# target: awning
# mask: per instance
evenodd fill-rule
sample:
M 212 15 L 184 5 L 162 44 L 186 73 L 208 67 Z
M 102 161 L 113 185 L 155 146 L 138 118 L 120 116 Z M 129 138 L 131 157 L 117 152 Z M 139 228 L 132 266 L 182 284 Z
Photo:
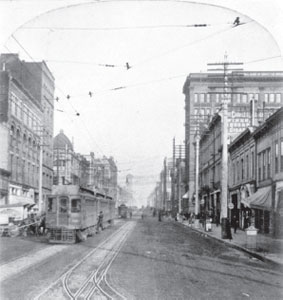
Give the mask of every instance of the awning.
M 187 192 L 181 197 L 184 199 L 189 199 L 189 192 Z
M 246 198 L 241 200 L 241 204 L 242 203 L 247 207 L 258 209 L 269 210 L 273 209 L 272 208 L 272 202 L 271 191 L 271 187 L 269 186 L 270 187 L 266 187 L 258 189 L 257 192 Z

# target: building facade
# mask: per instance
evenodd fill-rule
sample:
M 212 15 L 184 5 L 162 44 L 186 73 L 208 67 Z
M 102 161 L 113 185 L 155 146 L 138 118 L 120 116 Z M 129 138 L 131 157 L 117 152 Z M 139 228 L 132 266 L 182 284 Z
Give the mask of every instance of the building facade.
M 282 201 L 283 185 L 283 108 L 282 108 L 268 118 L 264 123 L 255 130 L 254 135 L 256 143 L 256 151 L 257 171 L 256 176 L 257 190 L 255 194 L 250 197 L 247 201 L 253 212 L 255 226 L 261 232 L 283 237 L 282 227 L 283 223 L 283 215 L 282 211 L 283 205 Z
M 41 193 L 43 202 L 47 194 L 51 192 L 53 177 L 53 160 L 52 156 L 53 152 L 52 140 L 53 136 L 54 88 L 54 78 L 45 62 L 30 62 L 20 61 L 18 54 L 1 54 L 0 61 L 1 68 L 8 72 L 12 83 L 10 87 L 9 98 L 12 114 L 15 118 L 13 128 L 11 128 L 11 134 L 16 136 L 10 139 L 15 142 L 10 144 L 12 148 L 17 141 L 22 140 L 23 144 L 23 160 L 14 155 L 11 164 L 11 178 L 14 185 L 17 177 L 22 175 L 12 175 L 17 170 L 17 174 L 20 174 L 18 165 L 22 163 L 23 170 L 27 170 L 27 175 L 25 180 L 37 186 L 43 186 L 40 194 L 38 190 L 26 192 L 26 187 L 22 193 L 27 194 L 34 193 L 34 196 L 29 196 L 37 201 Z M 42 151 L 43 163 L 39 167 L 39 161 L 37 162 L 38 151 Z M 42 182 L 37 185 L 38 177 L 40 168 L 42 171 Z M 18 189 L 17 185 L 11 187 L 10 191 L 12 196 Z M 16 125 L 15 117 L 18 120 Z
M 54 185 L 63 185 L 68 184 L 79 185 L 83 187 L 88 187 L 89 179 L 89 164 L 86 158 L 79 154 L 74 152 L 73 144 L 71 142 L 68 137 L 64 133 L 62 129 L 59 134 L 54 137 L 53 148 L 53 155 L 54 161 L 53 165 L 54 177 Z
M 3 141 L 3 147 L 1 147 L 1 159 L 4 171 L 1 172 L 1 182 L 6 185 L 5 199 L 2 199 L 2 204 L 31 203 L 38 203 L 39 189 L 39 166 L 40 144 L 40 137 L 37 129 L 41 124 L 43 112 L 39 102 L 35 99 L 32 96 L 18 80 L 12 76 L 10 71 L 0 71 L 1 89 L 1 129 L 5 132 L 1 137 L 1 141 Z
M 230 136 L 235 137 L 251 124 L 252 120 L 251 109 L 251 101 L 253 104 L 254 117 L 255 122 L 261 122 L 283 105 L 283 72 L 243 72 L 239 74 L 235 72 L 228 75 L 229 89 L 228 106 L 229 128 Z M 185 95 L 185 133 L 186 155 L 186 174 L 189 208 L 194 206 L 192 203 L 195 190 L 195 135 L 197 131 L 202 131 L 213 114 L 221 109 L 223 93 L 223 75 L 220 79 L 219 74 L 197 73 L 192 73 L 187 78 L 182 91 Z
M 241 133 L 229 146 L 229 202 L 233 203 L 233 207 L 230 211 L 231 220 L 235 216 L 241 229 L 246 229 L 251 223 L 252 212 L 246 203 L 246 199 L 253 194 L 256 190 L 256 145 L 253 133 L 255 129 L 254 127 L 249 127 Z

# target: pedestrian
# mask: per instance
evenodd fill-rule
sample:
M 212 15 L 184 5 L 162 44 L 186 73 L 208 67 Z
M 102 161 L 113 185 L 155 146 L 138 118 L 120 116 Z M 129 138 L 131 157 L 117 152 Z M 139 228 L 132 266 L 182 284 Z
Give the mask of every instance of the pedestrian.
M 99 233 L 99 229 L 101 226 L 101 230 L 104 230 L 103 225 L 103 213 L 101 210 L 98 216 L 98 219 L 96 233 Z
M 231 242 L 232 238 L 231 227 L 229 220 L 230 219 L 227 219 L 226 228 L 227 236 L 227 240 L 228 238 Z
M 235 235 L 238 227 L 238 220 L 236 215 L 234 215 L 232 219 L 232 223 L 234 231 L 234 233 Z
M 162 219 L 162 213 L 160 209 L 158 212 L 158 219 L 161 223 Z

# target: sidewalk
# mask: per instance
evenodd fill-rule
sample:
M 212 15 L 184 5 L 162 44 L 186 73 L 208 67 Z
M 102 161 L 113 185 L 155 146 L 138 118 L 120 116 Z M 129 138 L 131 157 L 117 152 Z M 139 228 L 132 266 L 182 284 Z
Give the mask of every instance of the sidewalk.
M 232 240 L 224 239 L 221 238 L 221 226 L 217 226 L 214 224 L 212 224 L 212 231 L 205 231 L 202 225 L 200 223 L 198 228 L 194 228 L 193 225 L 188 223 L 188 221 L 183 221 L 182 224 L 189 227 L 193 230 L 197 231 L 208 236 L 228 245 L 231 247 L 236 248 L 243 251 L 248 253 L 253 256 L 263 261 L 267 261 L 275 264 L 283 266 L 283 239 L 275 239 L 271 237 L 261 234 L 257 234 L 256 249 L 249 249 L 247 246 L 247 239 L 246 232 L 242 230 L 238 229 L 236 233 L 234 233 L 232 228 Z

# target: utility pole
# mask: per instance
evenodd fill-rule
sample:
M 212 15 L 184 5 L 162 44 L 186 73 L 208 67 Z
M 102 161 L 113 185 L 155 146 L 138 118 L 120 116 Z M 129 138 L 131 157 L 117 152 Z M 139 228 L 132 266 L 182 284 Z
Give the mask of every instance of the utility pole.
M 175 171 L 176 165 L 175 158 L 176 160 L 175 155 L 175 138 L 174 136 L 173 143 L 173 162 L 172 179 L 172 183 L 171 181 L 172 189 L 171 202 L 172 210 L 174 214 L 174 217 L 176 212 L 175 209 L 176 202 L 175 195 L 176 197 L 175 188 L 175 178 L 176 174 Z
M 199 128 L 197 128 L 195 139 L 196 151 L 195 149 L 196 154 L 196 158 L 195 169 L 196 167 L 195 174 L 195 218 L 196 216 L 195 223 L 195 227 L 198 228 L 199 226 L 198 216 L 199 214 L 199 175 L 199 145 L 200 139 L 199 132 Z
M 233 68 L 232 70 L 229 66 L 234 65 L 243 65 L 243 63 L 231 62 L 227 62 L 227 53 L 224 57 L 224 62 L 218 63 L 211 63 L 207 65 L 212 66 L 220 66 L 221 68 L 214 69 L 210 69 L 210 71 L 219 71 L 223 72 L 224 87 L 223 88 L 224 90 L 222 100 L 221 128 L 222 140 L 222 162 L 221 185 L 221 216 L 220 214 L 221 222 L 221 235 L 223 239 L 229 238 L 228 234 L 228 225 L 227 227 L 228 221 L 228 103 L 230 99 L 229 95 L 232 95 L 232 92 L 229 92 L 229 82 L 228 78 L 229 72 L 234 71 L 241 71 L 244 69 L 237 69 Z
M 166 158 L 165 156 L 164 163 L 164 196 L 163 209 L 164 211 L 166 207 L 167 197 L 167 165 Z
M 43 169 L 43 138 L 41 134 L 40 139 L 40 145 L 39 165 L 39 194 L 38 207 L 39 215 L 41 215 L 42 207 L 42 191 Z
M 179 159 L 178 170 L 179 168 L 178 175 L 178 198 L 179 202 L 178 207 L 178 213 L 180 214 L 182 211 L 181 203 L 182 199 L 181 188 L 181 182 L 182 178 L 181 174 L 182 170 L 182 160 L 181 145 L 179 145 Z

